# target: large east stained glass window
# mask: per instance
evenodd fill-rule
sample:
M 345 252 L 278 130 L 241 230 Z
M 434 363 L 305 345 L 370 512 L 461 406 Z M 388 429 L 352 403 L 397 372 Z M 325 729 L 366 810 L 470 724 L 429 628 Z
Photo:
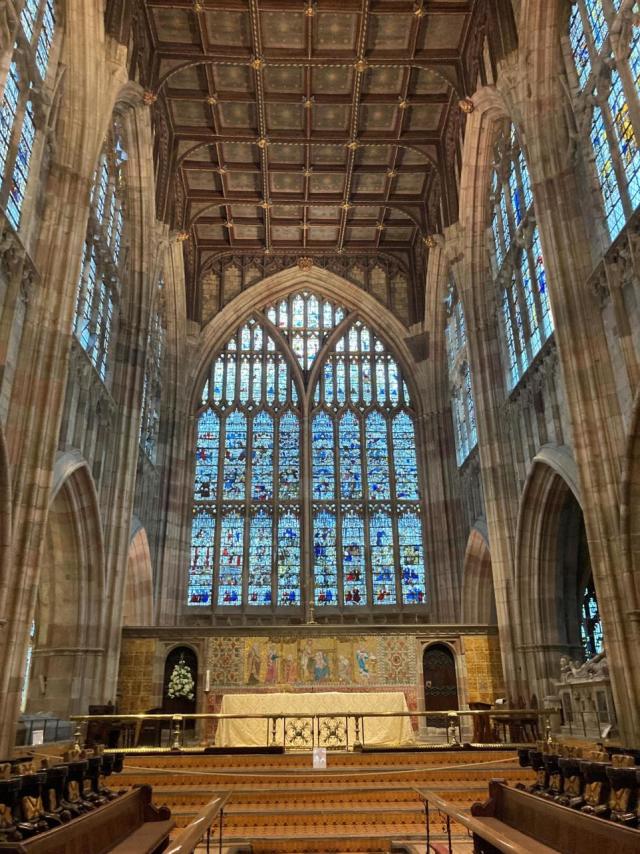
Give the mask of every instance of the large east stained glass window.
M 601 190 L 602 208 L 610 238 L 614 240 L 640 202 L 640 129 L 636 120 L 640 109 L 640 27 L 636 18 L 631 18 L 629 4 L 614 0 L 577 0 L 571 10 L 568 33 L 573 63 L 573 78 L 575 98 L 580 108 L 576 113 L 590 142 L 596 177 Z
M 244 322 L 214 360 L 205 382 L 198 411 L 191 555 L 188 604 L 224 612 L 229 607 L 250 614 L 266 609 L 287 614 L 312 603 L 318 615 L 388 606 L 402 608 L 426 604 L 421 486 L 417 459 L 415 417 L 408 388 L 398 364 L 380 337 L 343 308 L 305 291 L 282 300 Z
M 36 115 L 32 98 L 33 90 L 41 92 L 47 74 L 52 43 L 55 33 L 55 13 L 53 0 L 27 0 L 21 11 L 15 39 L 14 55 L 10 64 L 0 110 L 0 201 L 11 224 L 16 231 L 20 227 L 23 205 L 26 194 L 36 133 Z
M 118 122 L 114 122 L 105 142 L 94 177 L 94 183 L 90 200 L 90 212 L 76 302 L 76 308 L 73 328 L 75 335 L 103 382 L 107 382 L 113 327 L 120 296 L 123 262 L 122 243 L 124 220 L 125 171 L 127 156 L 123 146 L 121 132 Z
M 494 168 L 491 180 L 490 197 L 492 208 L 491 221 L 493 270 L 498 292 L 503 335 L 507 382 L 510 391 L 516 386 L 545 342 L 554 330 L 548 297 L 546 276 L 538 228 L 535 221 L 533 198 L 527 164 L 516 133 L 515 126 L 511 125 L 500 134 L 494 147 Z M 465 406 L 462 393 L 459 405 Z
M 451 400 L 457 463 L 461 466 L 477 444 L 477 431 L 474 400 L 469 363 L 468 344 L 463 306 L 458 296 L 455 284 L 451 279 L 446 302 L 445 340 Z

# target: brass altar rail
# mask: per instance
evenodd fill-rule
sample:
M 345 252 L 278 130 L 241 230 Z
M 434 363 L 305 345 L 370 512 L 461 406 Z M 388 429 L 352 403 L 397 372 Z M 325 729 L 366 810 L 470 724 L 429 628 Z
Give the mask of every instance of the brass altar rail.
M 484 733 L 493 735 L 493 739 L 481 742 L 483 746 L 524 745 L 532 744 L 544 733 L 545 740 L 551 740 L 551 715 L 559 714 L 560 709 L 492 709 L 488 710 L 459 710 L 388 712 L 326 712 L 318 714 L 248 714 L 214 713 L 174 714 L 169 713 L 106 715 L 79 715 L 70 717 L 77 724 L 74 736 L 76 748 L 80 749 L 83 738 L 83 725 L 93 723 L 110 723 L 119 728 L 125 742 L 120 749 L 140 749 L 138 745 L 143 724 L 147 722 L 169 722 L 171 746 L 166 748 L 154 747 L 150 749 L 165 752 L 176 752 L 184 749 L 185 722 L 210 721 L 217 723 L 229 720 L 248 720 L 265 721 L 264 748 L 311 749 L 315 747 L 325 747 L 329 749 L 361 749 L 366 747 L 366 720 L 373 718 L 427 718 L 427 724 L 446 731 L 447 742 L 438 746 L 463 746 L 463 720 L 486 719 Z M 154 734 L 161 741 L 161 730 L 157 728 Z M 350 729 L 355 735 L 350 744 Z M 282 728 L 282 739 L 278 732 L 280 723 Z

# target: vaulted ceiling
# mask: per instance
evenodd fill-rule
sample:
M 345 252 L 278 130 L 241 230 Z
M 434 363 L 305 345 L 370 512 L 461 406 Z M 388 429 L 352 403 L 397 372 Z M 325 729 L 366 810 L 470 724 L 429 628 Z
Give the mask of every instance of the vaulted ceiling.
M 262 254 L 271 257 L 386 254 L 397 257 L 410 272 L 422 267 L 423 239 L 456 217 L 456 177 L 464 119 L 460 105 L 475 87 L 493 4 L 488 0 L 260 0 L 142 0 L 133 13 L 134 75 L 144 86 L 155 117 L 159 215 L 183 235 L 190 282 L 187 302 L 194 314 L 197 303 L 197 282 L 207 264 L 220 255 Z

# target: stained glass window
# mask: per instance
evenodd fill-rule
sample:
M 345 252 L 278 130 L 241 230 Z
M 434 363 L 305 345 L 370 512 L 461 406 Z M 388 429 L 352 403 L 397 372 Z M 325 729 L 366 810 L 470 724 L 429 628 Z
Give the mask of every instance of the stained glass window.
M 123 146 L 120 128 L 116 121 L 107 136 L 96 172 L 90 200 L 90 213 L 81 273 L 78 285 L 74 323 L 74 333 L 103 382 L 107 381 L 109 370 L 109 357 L 114 322 L 120 297 L 123 262 L 120 245 L 122 226 L 124 219 L 124 193 L 127 156 Z
M 160 411 L 162 391 L 162 377 L 166 335 L 164 309 L 164 283 L 161 276 L 158 281 L 155 309 L 148 333 L 141 413 L 140 445 L 151 462 L 156 463 L 158 437 L 160 422 Z
M 425 574 L 421 495 L 415 420 L 408 387 L 398 363 L 380 337 L 344 309 L 310 292 L 295 293 L 245 321 L 212 363 L 203 384 L 197 413 L 194 488 L 194 520 L 188 604 L 212 607 L 223 615 L 230 606 L 247 615 L 259 609 L 279 610 L 314 606 L 317 613 L 329 614 L 343 609 L 424 606 L 427 600 Z M 303 368 L 306 393 L 296 387 L 294 363 Z M 318 351 L 309 343 L 318 332 Z M 202 516 L 212 522 L 203 527 Z
M 10 64 L 0 111 L 0 200 L 4 207 L 10 224 L 17 230 L 20 226 L 22 209 L 26 194 L 36 133 L 36 117 L 32 100 L 33 90 L 40 90 L 47 74 L 50 52 L 55 32 L 55 15 L 52 0 L 26 0 L 20 14 L 20 38 L 15 42 L 14 51 L 20 51 L 22 61 L 13 60 Z
M 589 660 L 603 651 L 603 636 L 602 625 L 593 580 L 591 579 L 584 591 L 581 606 L 581 636 L 585 658 Z
M 463 305 L 459 298 L 455 282 L 451 278 L 446 301 L 445 342 L 446 349 L 457 464 L 461 467 L 477 443 L 477 432 L 475 418 L 475 409 L 469 364 L 468 345 Z M 521 198 L 526 200 L 527 194 L 523 188 Z
M 592 117 L 583 121 L 584 136 L 590 140 L 596 177 L 601 191 L 603 217 L 611 239 L 615 239 L 640 203 L 640 147 L 638 143 L 640 128 L 633 122 L 640 109 L 640 26 L 627 25 L 621 3 L 598 0 L 577 0 L 572 10 L 569 23 L 569 38 L 577 84 L 576 99 L 581 103 L 576 115 Z M 611 68 L 610 75 L 593 71 Z M 610 36 L 614 32 L 617 43 L 615 49 Z
M 507 383 L 510 390 L 515 387 L 553 331 L 553 323 L 548 299 L 546 277 L 538 230 L 534 220 L 533 197 L 527 164 L 515 128 L 512 124 L 498 136 L 494 151 L 494 170 L 491 184 L 492 222 L 498 218 L 502 226 L 497 238 L 493 228 L 493 267 L 501 311 Z M 456 434 L 464 445 L 463 436 L 471 448 L 475 443 L 475 417 L 469 407 L 473 397 L 469 392 L 471 377 L 462 375 L 464 370 L 469 371 L 467 356 L 460 359 L 461 379 L 465 381 L 459 386 L 457 409 L 454 405 L 454 417 L 463 417 L 470 421 L 461 428 L 456 426 Z M 458 461 L 465 450 L 462 446 L 458 451 Z

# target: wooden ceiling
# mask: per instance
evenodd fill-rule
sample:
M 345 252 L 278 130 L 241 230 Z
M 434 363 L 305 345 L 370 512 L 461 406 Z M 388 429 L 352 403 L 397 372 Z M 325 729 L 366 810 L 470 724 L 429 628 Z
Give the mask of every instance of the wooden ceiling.
M 206 262 L 221 254 L 265 253 L 270 256 L 390 253 L 403 258 L 410 268 L 423 250 L 423 239 L 456 217 L 455 173 L 464 120 L 459 104 L 475 82 L 487 19 L 488 0 L 227 0 L 141 0 L 134 21 L 135 58 L 132 73 L 142 83 L 153 106 L 156 131 L 159 215 L 184 235 L 187 263 L 195 283 Z

